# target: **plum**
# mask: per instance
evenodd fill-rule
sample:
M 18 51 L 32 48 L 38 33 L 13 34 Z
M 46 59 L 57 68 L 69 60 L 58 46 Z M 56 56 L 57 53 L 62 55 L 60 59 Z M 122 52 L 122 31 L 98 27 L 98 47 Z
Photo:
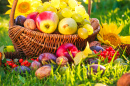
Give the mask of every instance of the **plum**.
M 101 49 L 101 51 L 105 51 L 104 50 L 102 47 L 98 46 L 91 46 L 90 48 L 93 52 L 95 49 L 98 53 Z
M 15 22 L 16 25 L 24 26 L 24 23 L 26 19 L 26 17 L 22 15 L 20 15 L 16 17 Z
M 23 66 L 19 66 L 15 67 L 12 71 L 14 71 L 21 74 L 25 74 L 26 72 L 30 73 L 31 69 L 29 67 Z
M 103 70 L 102 74 L 104 74 L 106 68 L 104 66 L 97 64 L 93 64 L 91 65 L 90 66 L 90 70 L 92 68 L 93 69 L 93 73 L 96 74 L 98 71 L 98 67 L 100 67 L 100 70 Z
M 51 67 L 46 65 L 47 66 L 43 66 L 37 69 L 35 73 L 35 76 L 39 79 L 44 79 L 42 78 L 50 76 L 51 72 Z
M 37 61 L 33 61 L 31 64 L 31 69 L 35 70 L 42 66 L 42 64 L 41 63 Z
M 92 63 L 97 64 L 98 64 L 98 60 L 93 58 L 89 58 L 85 61 L 89 64 L 94 64 Z
M 125 73 L 125 74 L 121 76 L 121 77 L 117 82 L 117 86 L 130 86 L 130 73 Z
M 57 58 L 54 54 L 50 53 L 43 53 L 41 54 L 40 54 L 38 58 L 39 62 L 40 62 L 44 65 L 50 63 L 52 62 L 50 61 L 52 61 L 56 62 L 56 58 Z

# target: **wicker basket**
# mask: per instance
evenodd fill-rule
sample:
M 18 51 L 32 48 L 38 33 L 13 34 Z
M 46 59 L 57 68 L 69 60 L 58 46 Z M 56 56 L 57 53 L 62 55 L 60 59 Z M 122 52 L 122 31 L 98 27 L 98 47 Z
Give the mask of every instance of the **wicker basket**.
M 16 51 L 20 53 L 20 55 L 25 55 L 26 57 L 35 56 L 40 56 L 38 55 L 44 52 L 48 52 L 55 53 L 57 49 L 61 44 L 68 43 L 72 43 L 80 49 L 83 49 L 86 45 L 87 41 L 92 42 L 90 41 L 94 41 L 96 36 L 100 29 L 99 21 L 97 19 L 93 18 L 91 20 L 91 25 L 92 25 L 94 29 L 94 33 L 86 39 L 81 39 L 77 34 L 71 35 L 52 34 L 49 34 L 36 31 L 31 30 L 24 27 L 20 26 L 14 24 L 14 16 L 15 10 L 17 3 L 18 0 L 14 0 L 14 1 L 11 12 L 10 16 L 9 29 L 9 36 L 11 39 L 13 44 Z M 91 9 L 91 5 L 90 0 L 87 1 L 89 1 L 88 8 L 88 13 L 90 16 Z
M 126 54 L 129 55 L 130 55 L 130 44 L 122 44 L 119 46 L 123 49 L 121 50 L 125 50 L 126 47 Z M 120 49 L 120 48 L 119 47 L 119 49 Z

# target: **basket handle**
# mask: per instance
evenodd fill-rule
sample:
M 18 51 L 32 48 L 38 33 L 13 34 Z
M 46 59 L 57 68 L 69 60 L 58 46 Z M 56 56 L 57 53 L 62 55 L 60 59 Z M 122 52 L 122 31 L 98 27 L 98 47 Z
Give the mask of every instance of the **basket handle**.
M 18 0 L 14 0 L 13 4 L 10 15 L 9 27 L 13 27 L 14 23 L 14 18 L 15 10 Z M 90 17 L 91 11 L 91 0 L 88 0 L 88 13 Z

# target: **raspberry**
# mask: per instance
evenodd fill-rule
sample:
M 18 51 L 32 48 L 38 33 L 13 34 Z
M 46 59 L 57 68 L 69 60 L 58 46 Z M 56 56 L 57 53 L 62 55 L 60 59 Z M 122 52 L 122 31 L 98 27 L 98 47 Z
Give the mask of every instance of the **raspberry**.
M 19 63 L 22 63 L 23 61 L 23 59 L 19 59 Z

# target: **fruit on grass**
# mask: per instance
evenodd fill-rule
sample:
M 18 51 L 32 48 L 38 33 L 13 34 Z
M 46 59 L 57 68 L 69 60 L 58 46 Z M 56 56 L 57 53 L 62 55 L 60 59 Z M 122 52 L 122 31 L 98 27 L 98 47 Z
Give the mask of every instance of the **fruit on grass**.
M 90 49 L 94 51 L 95 49 L 98 53 L 100 51 L 104 51 L 104 49 L 102 47 L 98 46 L 91 46 Z
M 100 55 L 98 55 L 100 60 L 101 59 L 103 62 L 105 59 L 108 59 L 108 62 L 111 62 L 112 58 L 114 58 L 115 61 L 120 56 L 120 53 L 117 51 L 114 50 L 112 47 L 109 47 L 100 52 Z M 97 51 L 93 49 L 94 53 L 96 53 L 96 54 L 99 53 Z M 116 56 L 114 57 L 114 55 Z M 117 53 L 116 52 L 117 52 Z M 115 54 L 116 53 L 116 54 Z
M 88 64 L 98 64 L 98 60 L 93 58 L 89 58 L 86 60 Z
M 36 26 L 36 24 L 34 20 L 32 19 L 26 19 L 24 23 L 24 27 L 29 28 L 27 29 L 35 30 Z
M 35 76 L 39 79 L 43 79 L 45 77 L 50 76 L 51 72 L 51 67 L 49 66 L 43 66 L 39 68 L 38 68 L 35 73 Z
M 61 66 L 63 66 L 67 65 L 68 61 L 68 58 L 64 56 L 61 56 L 56 59 L 56 63 Z
M 63 44 L 57 49 L 56 54 L 57 57 L 63 56 L 67 57 L 69 62 L 72 62 L 74 57 L 75 57 L 75 55 L 79 52 L 76 46 L 71 43 L 66 43 L 64 44 Z
M 29 67 L 23 66 L 19 66 L 15 67 L 12 71 L 16 71 L 14 72 L 19 73 L 23 75 L 24 74 L 25 74 L 27 73 L 25 72 L 30 73 L 31 69 Z
M 130 73 L 126 73 L 124 74 L 123 74 L 119 80 L 117 82 L 117 86 L 130 86 Z
M 41 32 L 50 33 L 52 33 L 56 30 L 59 19 L 56 13 L 51 11 L 45 11 L 41 13 L 37 16 L 36 20 L 36 24 L 38 28 Z
M 86 24 L 82 27 L 86 29 L 87 29 L 88 33 L 88 35 L 92 35 L 94 31 L 92 26 L 90 24 Z
M 92 50 L 90 50 L 88 41 L 87 44 L 84 50 L 77 53 L 74 58 L 74 62 L 76 65 L 80 63 L 83 59 L 87 58 L 89 54 L 92 54 Z
M 15 22 L 16 25 L 24 26 L 24 23 L 26 19 L 26 17 L 22 15 L 20 15 L 16 17 Z
M 30 67 L 31 63 L 26 60 L 22 62 L 21 65 L 21 66 L 25 66 Z
M 74 34 L 77 30 L 77 24 L 75 20 L 71 18 L 64 18 L 59 22 L 58 29 L 61 34 Z
M 104 66 L 97 64 L 93 64 L 91 65 L 90 66 L 90 71 L 91 71 L 91 67 L 93 69 L 93 73 L 96 74 L 98 71 L 102 71 L 102 74 L 104 74 L 106 68 Z M 99 70 L 98 69 L 99 66 Z M 91 72 L 90 72 L 90 73 L 91 73 Z
M 78 36 L 83 39 L 89 38 L 88 37 L 88 33 L 87 29 L 83 28 L 79 28 L 78 31 Z
M 41 63 L 37 61 L 33 61 L 31 64 L 31 69 L 35 70 L 41 67 L 43 65 Z
M 64 74 L 69 67 L 64 67 L 66 66 L 62 67 L 59 69 L 59 72 L 61 75 Z
M 114 64 L 116 64 L 121 63 L 119 64 L 124 63 L 126 62 L 121 58 L 117 58 L 114 62 Z
M 36 18 L 39 13 L 40 12 L 33 12 L 29 14 L 28 13 L 27 19 L 33 19 L 34 21 L 35 22 L 36 22 Z
M 48 64 L 54 62 L 56 62 L 56 58 L 57 58 L 54 54 L 50 53 L 43 53 L 39 55 L 38 59 L 43 65 Z

